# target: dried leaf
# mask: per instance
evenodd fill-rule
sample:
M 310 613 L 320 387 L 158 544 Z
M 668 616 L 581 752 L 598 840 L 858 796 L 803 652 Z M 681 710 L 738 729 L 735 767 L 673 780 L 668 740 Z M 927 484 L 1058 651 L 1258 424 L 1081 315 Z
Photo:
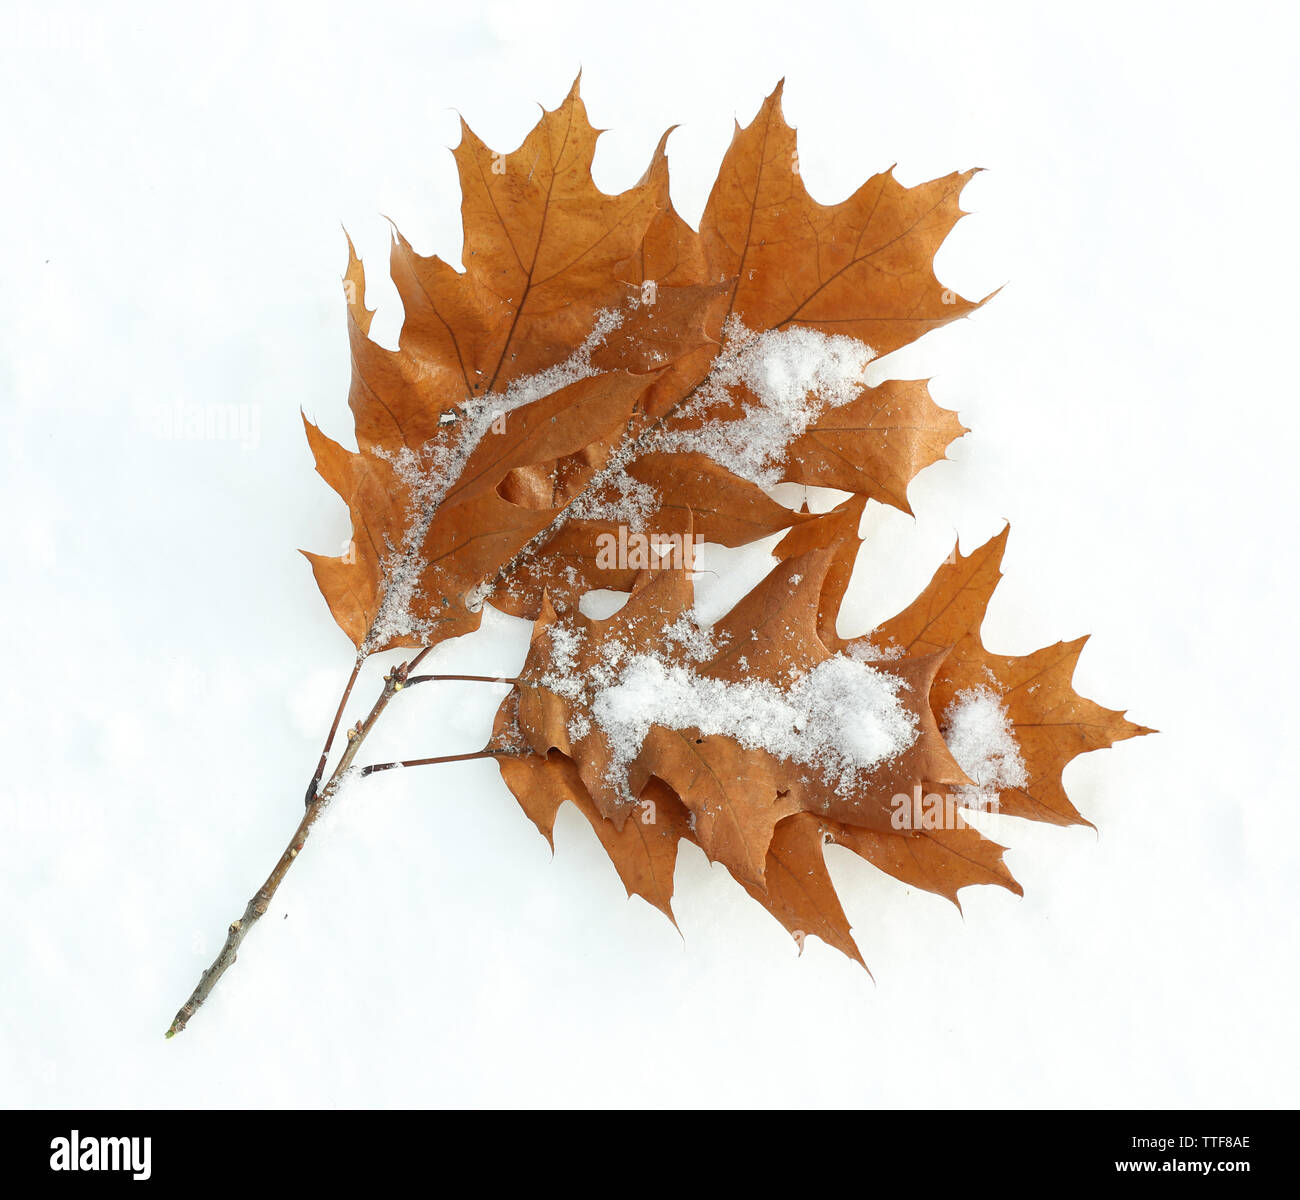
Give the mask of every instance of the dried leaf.
M 624 780 L 617 772 L 617 750 L 594 712 L 588 684 L 614 661 L 643 653 L 690 670 L 702 678 L 735 684 L 760 679 L 781 690 L 833 657 L 816 634 L 816 615 L 831 554 L 819 549 L 782 563 L 711 630 L 716 649 L 706 657 L 692 656 L 673 632 L 692 607 L 692 589 L 684 570 L 646 573 L 621 611 L 602 621 L 575 614 L 563 622 L 548 604 L 539 618 L 521 678 L 527 683 L 519 700 L 519 725 L 531 749 L 542 756 L 555 749 L 574 759 L 598 810 L 621 829 L 646 779 L 654 775 L 674 790 L 694 816 L 696 839 L 710 858 L 724 863 L 737 877 L 761 887 L 773 831 L 784 818 L 801 811 L 880 829 L 891 829 L 893 795 L 935 778 L 955 785 L 970 783 L 948 752 L 926 701 L 942 653 L 878 665 L 878 671 L 896 682 L 899 703 L 915 722 L 915 739 L 879 773 L 863 772 L 850 791 L 816 764 L 787 762 L 762 747 L 741 745 L 733 738 L 689 728 L 651 727 Z M 562 669 L 556 670 L 556 645 L 570 646 Z
M 555 750 L 545 755 L 519 753 L 524 741 L 518 727 L 518 693 L 512 693 L 498 711 L 492 745 L 513 751 L 498 758 L 502 776 L 529 818 L 554 848 L 553 827 L 559 808 L 566 802 L 572 802 L 590 822 L 630 895 L 640 895 L 676 923 L 671 907 L 678 842 L 684 837 L 690 839 L 689 815 L 679 799 L 661 780 L 649 779 L 631 818 L 618 827 L 598 812 L 572 760 Z
M 766 908 L 794 937 L 802 954 L 805 936 L 816 936 L 866 968 L 824 861 L 822 823 L 810 813 L 799 813 L 784 821 L 776 828 L 768 853 L 764 891 L 745 881 L 740 881 L 752 897 Z
M 804 516 L 773 501 L 728 450 L 752 435 L 746 417 L 774 400 L 722 369 L 735 369 L 736 336 L 777 335 L 800 329 L 860 337 L 881 354 L 974 307 L 938 286 L 932 256 L 957 218 L 962 174 L 909 190 L 880 175 L 839 206 L 818 205 L 800 181 L 793 134 L 780 115 L 779 87 L 728 150 L 698 234 L 671 207 L 665 133 L 641 182 L 613 196 L 599 191 L 590 175 L 597 137 L 575 85 L 513 153 L 495 153 L 465 125 L 455 155 L 462 189 L 463 270 L 419 253 L 395 230 L 389 268 L 406 312 L 398 347 L 390 351 L 371 340 L 364 271 L 350 245 L 345 275 L 353 369 L 350 396 L 358 448 L 355 455 L 308 428 L 319 470 L 351 508 L 353 543 L 341 557 L 308 556 L 335 619 L 363 654 L 393 647 L 424 647 L 477 628 L 483 601 L 535 619 L 544 590 L 562 610 L 592 587 L 628 588 L 636 569 L 601 562 L 599 539 L 622 530 L 680 536 L 688 524 L 707 539 L 733 547 L 802 523 Z M 859 385 L 850 397 L 797 391 L 780 403 L 816 403 L 768 448 L 781 479 L 844 489 L 907 510 L 907 483 L 964 431 L 954 415 L 934 406 L 922 382 Z
M 899 646 L 907 653 L 925 653 L 940 645 L 953 647 L 936 676 L 931 694 L 931 708 L 941 716 L 964 691 L 991 687 L 1005 705 L 1024 758 L 1029 783 L 1002 791 L 1000 812 L 1061 825 L 1089 824 L 1064 794 L 1062 770 L 1076 755 L 1153 731 L 1126 720 L 1122 712 L 1105 709 L 1075 692 L 1071 684 L 1074 667 L 1087 638 L 1058 643 L 1025 656 L 1001 656 L 985 650 L 978 630 L 998 580 L 1008 532 L 1007 528 L 966 557 L 955 551 L 918 599 L 906 610 L 880 627 L 869 639 L 878 646 Z
M 1060 770 L 1076 753 L 1147 731 L 1077 696 L 1068 686 L 1068 672 L 1082 643 L 1062 644 L 1020 659 L 992 655 L 983 649 L 978 629 L 999 574 L 1005 532 L 967 557 L 954 553 L 916 603 L 866 637 L 842 640 L 832 633 L 858 546 L 857 527 L 864 501 L 859 496 L 794 528 L 776 551 L 783 562 L 709 632 L 717 648 L 697 668 L 711 677 L 783 679 L 839 652 L 869 656 L 878 669 L 906 678 L 925 701 L 915 748 L 896 759 L 851 810 L 804 779 L 790 784 L 803 769 L 761 750 L 689 729 L 650 728 L 628 777 L 678 797 L 693 819 L 672 832 L 673 849 L 685 837 L 727 869 L 801 943 L 810 934 L 862 961 L 822 857 L 824 842 L 839 844 L 896 879 L 959 903 L 960 888 L 993 884 L 1020 896 L 1022 889 L 1004 864 L 1002 847 L 956 816 L 941 827 L 898 827 L 893 819 L 901 795 L 957 790 L 970 782 L 942 741 L 941 719 L 948 706 L 967 688 L 991 689 L 1003 705 L 1028 770 L 1027 784 L 1002 791 L 1000 812 L 1058 822 L 1074 812 L 1060 785 Z M 595 723 L 581 738 L 569 736 L 575 714 L 590 722 L 591 698 L 556 694 L 555 612 L 548 607 L 537 623 L 520 695 L 502 707 L 519 713 L 515 747 L 529 761 L 563 771 L 566 791 L 607 839 L 626 826 L 628 806 L 609 780 L 612 755 Z M 665 637 L 692 599 L 683 572 L 644 574 L 624 609 L 604 622 L 573 618 L 578 645 L 563 665 L 581 679 L 597 673 L 607 647 L 626 641 L 671 660 L 680 651 Z M 514 761 L 502 771 L 526 811 L 534 803 L 532 778 Z
M 958 173 L 907 189 L 888 172 L 872 177 L 846 201 L 829 207 L 813 200 L 802 183 L 795 132 L 785 121 L 781 109 L 783 86 L 777 86 L 748 127 L 737 126 L 701 221 L 701 235 L 714 279 L 734 279 L 730 311 L 752 329 L 774 329 L 796 324 L 860 338 L 883 356 L 979 306 L 944 288 L 933 274 L 933 255 L 962 214 L 957 198 L 974 171 Z

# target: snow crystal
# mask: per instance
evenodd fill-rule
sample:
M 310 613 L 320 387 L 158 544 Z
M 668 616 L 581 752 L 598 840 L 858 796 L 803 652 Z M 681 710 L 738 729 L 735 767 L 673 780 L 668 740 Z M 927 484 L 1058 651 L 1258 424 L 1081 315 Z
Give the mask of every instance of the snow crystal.
M 712 628 L 702 623 L 696 610 L 693 608 L 683 613 L 671 626 L 663 631 L 667 640 L 680 646 L 691 659 L 698 662 L 713 657 L 717 651 L 712 635 Z
M 867 662 L 892 661 L 903 656 L 903 648 L 895 643 L 887 647 L 878 647 L 868 640 L 861 640 L 856 642 L 847 649 L 846 653 L 856 661 Z
M 724 345 L 707 377 L 681 415 L 688 417 L 726 402 L 733 388 L 745 386 L 754 398 L 745 404 L 739 417 L 709 419 L 701 429 L 664 434 L 656 448 L 703 453 L 735 474 L 766 487 L 779 483 L 788 447 L 827 409 L 844 405 L 857 398 L 867 384 L 866 369 L 876 352 L 858 339 L 795 326 L 755 334 L 734 317 L 726 324 Z
M 576 654 L 584 636 L 579 630 L 558 622 L 549 626 L 547 630 L 551 644 L 551 670 L 543 677 L 542 682 L 548 689 L 570 700 L 576 700 L 582 695 L 583 683 L 576 673 Z
M 656 487 L 633 478 L 621 463 L 616 463 L 600 477 L 601 486 L 599 491 L 607 497 L 602 500 L 597 500 L 597 489 L 579 496 L 570 504 L 569 515 L 578 519 L 611 521 L 625 525 L 630 532 L 644 532 L 648 527 L 649 518 L 660 509 L 660 493 Z
M 591 721 L 584 713 L 578 712 L 572 717 L 567 726 L 567 732 L 571 743 L 579 741 L 588 735 L 591 729 Z
M 975 783 L 977 787 L 960 789 L 960 798 L 972 808 L 995 808 L 1002 788 L 1024 787 L 1029 780 L 1009 715 L 998 694 L 988 687 L 977 687 L 959 692 L 944 713 L 944 737 L 949 749 L 962 769 Z

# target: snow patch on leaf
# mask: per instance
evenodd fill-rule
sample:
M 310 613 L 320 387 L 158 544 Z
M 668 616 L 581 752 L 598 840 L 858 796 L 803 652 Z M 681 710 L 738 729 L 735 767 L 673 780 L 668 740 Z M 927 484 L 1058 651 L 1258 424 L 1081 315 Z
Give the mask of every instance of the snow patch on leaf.
M 1028 775 L 1007 709 L 998 695 L 988 686 L 960 691 L 945 711 L 943 733 L 950 751 L 962 769 L 975 782 L 976 788 L 960 788 L 960 798 L 972 807 L 985 808 L 996 802 L 1003 788 L 1021 788 L 1028 784 Z
M 540 685 L 572 702 L 583 700 L 587 713 L 569 723 L 569 736 L 576 741 L 598 728 L 613 752 L 607 781 L 631 798 L 627 788 L 628 766 L 637 758 L 652 726 L 730 737 L 746 749 L 765 750 L 781 759 L 815 768 L 845 796 L 862 786 L 864 777 L 911 746 L 917 736 L 917 717 L 899 700 L 904 681 L 844 655 L 836 655 L 803 672 L 792 672 L 789 685 L 782 687 L 762 679 L 732 682 L 703 675 L 689 664 L 671 660 L 662 654 L 638 651 L 616 639 L 603 644 L 599 661 L 576 674 L 576 653 L 585 634 L 559 623 L 550 626 L 551 664 Z M 668 640 L 695 663 L 707 660 L 717 652 L 713 633 L 690 609 L 667 629 Z
M 594 493 L 581 495 L 570 506 L 570 516 L 587 520 L 600 520 L 623 524 L 633 533 L 645 532 L 649 525 L 649 521 L 661 508 L 661 494 L 656 487 L 632 477 L 621 462 L 612 465 L 600 478 L 607 493 L 601 498 Z
M 840 407 L 855 400 L 868 385 L 866 369 L 876 355 L 873 349 L 857 339 L 797 326 L 754 333 L 733 316 L 724 327 L 725 342 L 708 376 L 681 414 L 687 418 L 728 403 L 735 389 L 745 389 L 752 398 L 743 405 L 740 416 L 707 420 L 700 429 L 668 432 L 661 441 L 661 449 L 700 452 L 738 476 L 767 488 L 780 482 L 788 448 L 828 408 Z

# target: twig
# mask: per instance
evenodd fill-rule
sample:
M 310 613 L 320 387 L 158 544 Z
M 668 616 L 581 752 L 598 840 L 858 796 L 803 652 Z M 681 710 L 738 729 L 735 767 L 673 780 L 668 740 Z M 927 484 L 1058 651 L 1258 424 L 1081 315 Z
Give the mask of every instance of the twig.
M 497 750 L 485 749 L 477 752 L 390 762 L 371 764 L 361 768 L 360 775 L 364 777 L 377 772 L 393 769 L 467 761 L 493 757 L 508 757 L 517 756 L 516 752 L 508 750 Z
M 236 960 L 238 949 L 252 927 L 267 911 L 275 893 L 306 842 L 311 830 L 324 808 L 337 791 L 367 736 L 393 696 L 405 686 L 406 663 L 385 677 L 384 689 L 366 718 L 348 731 L 348 744 L 324 789 L 312 797 L 292 838 L 267 879 L 249 901 L 241 917 L 231 923 L 224 943 L 210 967 L 205 970 L 190 997 L 178 1011 L 166 1034 L 168 1038 L 183 1030 L 196 1011 L 205 1001 L 224 973 Z
M 421 649 L 407 665 L 408 673 L 415 670 L 419 665 L 436 646 L 430 645 Z
M 362 653 L 358 653 L 355 663 L 346 685 L 324 744 L 317 767 L 305 794 L 304 805 L 309 806 L 316 795 L 341 719 L 365 658 Z
M 505 684 L 516 686 L 520 685 L 522 680 L 511 677 L 501 677 L 461 674 L 431 674 L 427 675 L 410 676 L 406 680 L 406 686 L 413 686 L 419 683 L 449 681 L 468 681 Z

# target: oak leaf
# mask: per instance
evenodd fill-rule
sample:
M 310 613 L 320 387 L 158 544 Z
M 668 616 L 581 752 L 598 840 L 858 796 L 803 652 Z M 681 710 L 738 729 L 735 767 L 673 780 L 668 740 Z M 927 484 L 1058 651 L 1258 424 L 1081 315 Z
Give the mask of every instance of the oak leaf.
M 1006 708 L 1025 762 L 1027 783 L 1001 790 L 1000 812 L 1060 825 L 1090 824 L 1069 801 L 1062 782 L 1063 769 L 1076 755 L 1154 731 L 1126 720 L 1124 713 L 1107 709 L 1075 693 L 1070 680 L 1087 637 L 1055 644 L 1027 655 L 1005 656 L 985 650 L 979 629 L 997 583 L 1008 534 L 1007 528 L 968 555 L 963 557 L 956 549 L 915 602 L 870 635 L 876 645 L 897 647 L 907 654 L 928 652 L 939 646 L 952 647 L 935 678 L 931 694 L 931 708 L 942 715 L 964 693 L 991 688 Z
M 822 206 L 808 194 L 799 175 L 794 131 L 783 120 L 779 86 L 727 150 L 698 232 L 676 213 L 670 198 L 665 134 L 640 182 L 613 196 L 599 191 L 590 175 L 597 137 L 575 85 L 512 153 L 495 153 L 464 124 L 455 157 L 462 190 L 463 270 L 418 252 L 395 230 L 389 268 L 406 313 L 396 350 L 372 340 L 364 270 L 350 243 L 345 283 L 353 370 L 349 398 L 358 449 L 351 451 L 307 426 L 318 469 L 349 506 L 354 534 L 342 556 L 307 555 L 332 614 L 363 655 L 392 647 L 425 647 L 478 628 L 483 602 L 535 619 L 544 591 L 565 612 L 593 587 L 629 588 L 630 569 L 603 565 L 595 547 L 622 528 L 680 538 L 689 524 L 703 539 L 734 547 L 801 524 L 806 516 L 772 500 L 769 485 L 780 481 L 835 487 L 908 510 L 907 484 L 965 431 L 954 415 L 935 406 L 922 381 L 869 381 L 865 364 L 977 306 L 942 287 L 933 272 L 933 255 L 961 213 L 956 197 L 970 172 L 905 189 L 889 174 L 875 176 L 842 204 Z M 772 381 L 758 353 L 775 345 L 797 369 L 833 345 L 839 374 Z
M 557 751 L 576 761 L 578 776 L 601 814 L 620 830 L 632 815 L 647 781 L 654 777 L 673 789 L 693 816 L 694 841 L 745 882 L 762 887 L 773 833 L 780 821 L 800 811 L 880 830 L 891 828 L 894 795 L 935 778 L 957 786 L 971 783 L 948 752 L 928 705 L 929 690 L 943 652 L 872 665 L 831 654 L 816 634 L 817 609 L 831 553 L 819 549 L 782 563 L 707 632 L 694 626 L 691 583 L 682 569 L 645 573 L 622 610 L 602 621 L 575 614 L 563 620 L 545 604 L 523 669 L 517 721 L 524 740 L 536 756 Z M 741 706 L 773 704 L 777 720 L 787 715 L 776 695 L 789 695 L 808 753 L 801 759 L 781 758 L 759 740 L 768 730 L 759 723 L 739 735 L 706 731 L 692 724 L 649 724 L 632 756 L 598 710 L 630 678 L 629 665 L 642 665 L 678 686 L 700 683 L 713 698 Z M 863 737 L 879 740 L 878 770 L 868 753 L 846 756 L 834 739 L 818 741 L 819 724 L 852 723 L 861 719 Z M 870 730 L 869 702 L 877 705 L 884 732 Z M 808 692 L 808 713 L 798 708 L 801 686 Z M 813 685 L 827 679 L 827 704 Z M 844 710 L 857 699 L 865 706 L 861 714 Z
M 872 177 L 844 202 L 827 206 L 814 201 L 802 183 L 795 132 L 785 121 L 781 109 L 783 85 L 778 85 L 748 127 L 737 127 L 703 214 L 700 234 L 713 277 L 733 279 L 729 312 L 754 329 L 773 329 L 797 324 L 857 337 L 884 355 L 979 306 L 944 288 L 932 272 L 933 255 L 962 214 L 958 195 L 975 171 L 960 172 L 908 189 L 899 184 L 890 171 Z
M 1063 671 L 1081 644 L 1071 643 L 1019 658 L 990 655 L 979 640 L 979 627 L 997 579 L 1005 532 L 967 557 L 955 552 L 915 604 L 864 637 L 845 639 L 833 632 L 856 554 L 862 499 L 856 497 L 792 530 L 776 553 L 784 560 L 720 622 L 702 633 L 711 652 L 692 666 L 702 675 L 723 680 L 796 678 L 836 655 L 859 656 L 878 670 L 910 681 L 917 707 L 918 747 L 897 755 L 879 772 L 862 778 L 851 802 L 802 765 L 697 729 L 650 728 L 626 771 L 627 790 L 619 789 L 607 738 L 597 726 L 589 686 L 570 687 L 567 678 L 618 686 L 607 665 L 627 662 L 629 649 L 681 661 L 681 619 L 691 600 L 683 572 L 644 574 L 621 612 L 601 622 L 577 616 L 563 623 L 548 607 L 539 618 L 519 689 L 499 712 L 496 744 L 512 753 L 499 761 L 506 783 L 547 836 L 556 807 L 569 799 L 587 815 L 628 888 L 672 916 L 670 872 L 681 840 L 692 842 L 726 869 L 802 944 L 811 935 L 863 962 L 824 860 L 824 845 L 839 845 L 905 884 L 944 896 L 960 907 L 959 890 L 979 883 L 1022 892 L 1003 860 L 1004 847 L 981 834 L 961 814 L 941 827 L 897 827 L 897 801 L 908 792 L 956 789 L 963 804 L 978 810 L 984 797 L 970 776 L 945 742 L 944 715 L 965 691 L 986 694 L 1002 714 L 1026 768 L 1024 782 L 999 790 L 1000 813 L 1061 823 L 1074 812 L 1061 787 L 1061 769 L 1075 754 L 1149 731 L 1074 694 Z M 641 803 L 667 815 L 649 858 Z M 539 796 L 548 821 L 538 822 Z

